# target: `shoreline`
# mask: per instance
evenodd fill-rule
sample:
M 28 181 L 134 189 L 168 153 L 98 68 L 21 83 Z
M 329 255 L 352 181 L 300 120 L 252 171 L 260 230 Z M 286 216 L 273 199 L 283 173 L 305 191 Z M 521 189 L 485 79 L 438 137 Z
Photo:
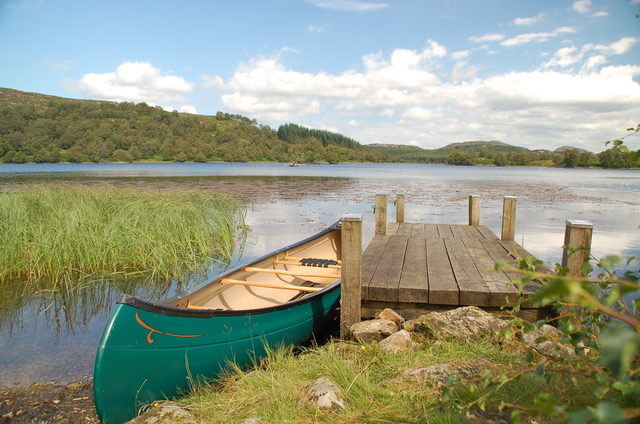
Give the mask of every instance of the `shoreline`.
M 45 422 L 68 423 L 82 422 L 92 424 L 100 424 L 93 401 L 93 388 L 92 379 L 87 381 L 70 383 L 65 385 L 59 385 L 51 382 L 45 383 L 35 383 L 20 387 L 0 389 L 0 423 L 22 423 Z

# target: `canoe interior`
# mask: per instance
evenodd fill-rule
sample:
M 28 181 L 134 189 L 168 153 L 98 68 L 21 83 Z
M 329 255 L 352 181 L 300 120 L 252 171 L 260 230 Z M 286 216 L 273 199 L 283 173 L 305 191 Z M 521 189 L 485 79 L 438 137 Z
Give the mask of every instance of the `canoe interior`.
M 227 310 L 232 311 L 251 310 L 281 305 L 292 300 L 296 300 L 334 283 L 340 278 L 340 230 L 333 230 L 307 242 L 278 252 L 234 271 L 214 280 L 198 290 L 171 303 L 174 306 L 192 309 Z M 302 265 L 310 258 L 321 259 L 320 266 Z M 312 288 L 308 291 L 298 291 L 296 287 Z

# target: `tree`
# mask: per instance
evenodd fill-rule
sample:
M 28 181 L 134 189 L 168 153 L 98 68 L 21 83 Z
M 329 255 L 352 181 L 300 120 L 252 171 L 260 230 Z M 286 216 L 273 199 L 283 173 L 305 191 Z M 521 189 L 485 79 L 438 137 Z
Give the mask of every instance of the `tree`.
M 611 149 L 616 150 L 622 152 L 626 152 L 630 153 L 630 159 L 632 163 L 637 167 L 640 163 L 640 149 L 634 151 L 630 151 L 626 145 L 624 145 L 624 139 L 630 136 L 637 134 L 640 130 L 640 123 L 635 127 L 631 127 L 626 130 L 631 133 L 629 133 L 619 139 L 606 141 L 605 144 L 606 145 L 612 144 L 613 145 Z
M 471 153 L 456 152 L 451 153 L 447 158 L 445 162 L 449 165 L 469 166 L 473 165 L 473 159 Z
M 631 153 L 627 151 L 623 151 L 619 149 L 611 148 L 598 154 L 598 158 L 602 167 L 607 168 L 630 168 L 633 164 L 631 157 Z

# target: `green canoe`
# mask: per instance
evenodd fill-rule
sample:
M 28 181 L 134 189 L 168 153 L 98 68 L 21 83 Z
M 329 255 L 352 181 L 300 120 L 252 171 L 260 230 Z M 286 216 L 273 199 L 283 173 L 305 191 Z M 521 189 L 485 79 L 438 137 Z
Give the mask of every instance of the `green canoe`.
M 97 351 L 94 373 L 94 396 L 97 412 L 103 423 L 116 424 L 129 420 L 154 401 L 172 398 L 189 390 L 196 381 L 214 378 L 231 363 L 246 366 L 265 356 L 266 346 L 293 345 L 302 343 L 327 326 L 335 314 L 340 298 L 340 261 L 341 231 L 338 223 L 316 235 L 279 250 L 208 281 L 190 293 L 163 303 L 154 303 L 126 296 L 117 303 L 110 317 Z

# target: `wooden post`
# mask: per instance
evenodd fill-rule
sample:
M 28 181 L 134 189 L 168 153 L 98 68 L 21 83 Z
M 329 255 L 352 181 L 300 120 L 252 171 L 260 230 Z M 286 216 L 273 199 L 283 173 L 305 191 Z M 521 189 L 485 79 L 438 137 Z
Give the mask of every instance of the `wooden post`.
M 589 260 L 590 256 L 591 245 L 593 229 L 594 224 L 590 222 L 581 220 L 566 220 L 565 235 L 563 250 L 562 266 L 570 269 L 568 277 L 582 277 L 586 276 L 581 267 Z M 574 251 L 571 255 L 569 250 Z
M 516 211 L 517 198 L 514 196 L 504 196 L 503 209 L 502 227 L 501 240 L 513 241 L 515 237 Z
M 386 235 L 387 215 L 387 194 L 376 194 L 375 217 L 375 235 Z
M 346 214 L 342 216 L 341 249 L 342 270 L 341 268 L 342 281 L 341 285 L 340 326 L 340 337 L 345 340 L 351 336 L 350 328 L 354 324 L 360 322 L 361 318 L 362 248 L 362 215 L 352 214 Z
M 403 194 L 397 194 L 396 197 L 396 223 L 400 224 L 404 223 L 405 215 L 405 195 Z
M 480 199 L 479 195 L 469 195 L 469 225 L 474 226 L 480 226 Z

